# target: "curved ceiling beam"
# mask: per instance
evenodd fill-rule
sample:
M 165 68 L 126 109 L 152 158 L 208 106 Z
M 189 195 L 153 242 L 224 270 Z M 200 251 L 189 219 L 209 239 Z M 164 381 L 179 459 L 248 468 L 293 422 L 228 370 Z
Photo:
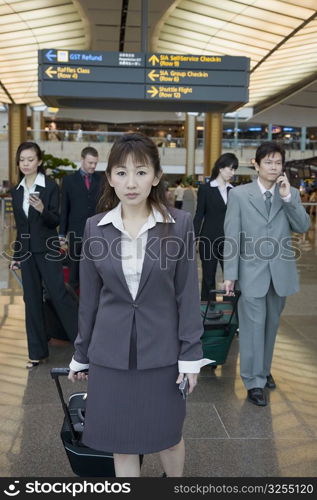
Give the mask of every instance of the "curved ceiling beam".
M 317 17 L 317 12 L 315 12 L 311 17 L 306 20 L 299 26 L 293 30 L 293 32 L 288 35 L 270 51 L 251 69 L 250 73 L 252 73 L 262 64 L 275 52 L 281 47 L 290 39 L 303 28 Z

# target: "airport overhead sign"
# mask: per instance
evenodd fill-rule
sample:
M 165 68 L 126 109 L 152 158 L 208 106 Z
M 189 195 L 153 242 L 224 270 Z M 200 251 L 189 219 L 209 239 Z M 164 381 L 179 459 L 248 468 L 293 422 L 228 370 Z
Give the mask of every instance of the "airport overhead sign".
M 110 109 L 180 111 L 214 111 L 225 112 L 232 111 L 248 101 L 249 59 L 245 57 L 239 57 L 204 55 L 182 55 L 147 53 L 102 52 L 46 49 L 39 51 L 39 94 L 47 105 L 61 107 L 85 107 Z

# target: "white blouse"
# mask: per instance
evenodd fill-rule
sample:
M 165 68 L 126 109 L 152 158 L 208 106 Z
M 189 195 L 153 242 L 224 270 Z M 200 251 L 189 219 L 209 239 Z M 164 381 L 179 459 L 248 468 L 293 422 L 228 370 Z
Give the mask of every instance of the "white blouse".
M 131 237 L 124 227 L 121 212 L 121 202 L 116 207 L 105 215 L 97 225 L 102 226 L 111 223 L 121 232 L 121 257 L 123 273 L 125 277 L 127 285 L 133 299 L 134 300 L 137 294 L 141 276 L 148 236 L 148 230 L 152 228 L 159 222 L 165 222 L 160 212 L 153 208 L 147 220 L 140 230 L 136 238 Z M 202 359 L 193 361 L 178 361 L 179 373 L 199 373 L 201 367 L 213 362 L 208 359 Z M 77 371 L 85 369 L 89 366 L 78 362 L 73 358 L 69 366 L 72 370 Z M 166 223 L 175 223 L 175 220 L 170 216 Z
M 28 217 L 29 207 L 29 198 L 30 194 L 35 192 L 36 191 L 36 187 L 37 185 L 45 188 L 45 175 L 40 172 L 39 172 L 33 184 L 29 190 L 27 186 L 25 178 L 24 176 L 22 180 L 19 184 L 16 189 L 18 189 L 22 186 L 24 188 L 23 207 L 22 207 L 26 217 Z
M 217 180 L 215 178 L 214 180 L 210 182 L 210 186 L 213 187 L 218 187 L 220 193 L 223 199 L 225 204 L 227 204 L 228 197 L 228 193 L 227 189 L 228 187 L 233 188 L 233 185 L 229 184 L 231 183 L 226 182 L 224 186 L 220 186 Z
M 121 214 L 121 202 L 115 208 L 107 213 L 98 224 L 98 226 L 102 226 L 111 223 L 121 232 L 121 256 L 123 273 L 125 277 L 127 285 L 134 301 L 136 297 L 141 277 L 148 235 L 148 230 L 154 227 L 157 222 L 164 222 L 162 215 L 154 207 L 152 212 L 140 230 L 136 238 L 132 238 L 126 230 L 125 230 Z M 168 223 L 175 223 L 174 219 L 170 216 Z

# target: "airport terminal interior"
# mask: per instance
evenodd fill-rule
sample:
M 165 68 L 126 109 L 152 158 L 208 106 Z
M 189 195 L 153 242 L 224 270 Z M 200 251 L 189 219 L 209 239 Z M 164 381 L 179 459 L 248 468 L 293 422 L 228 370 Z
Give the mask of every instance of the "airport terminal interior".
M 17 182 L 13 151 L 25 139 L 37 141 L 43 150 L 57 158 L 66 158 L 78 168 L 81 148 L 90 145 L 99 151 L 98 170 L 105 171 L 107 155 L 115 139 L 124 132 L 141 131 L 152 137 L 158 147 L 167 186 L 174 188 L 176 179 L 195 188 L 209 177 L 213 161 L 222 152 L 234 152 L 240 161 L 233 180 L 234 186 L 256 179 L 253 162 L 256 148 L 265 140 L 278 140 L 286 149 L 287 172 L 292 184 L 300 190 L 302 200 L 311 219 L 310 229 L 303 235 L 293 234 L 298 256 L 297 263 L 301 290 L 287 299 L 277 336 L 272 369 L 278 387 L 266 390 L 269 404 L 262 408 L 249 403 L 239 373 L 239 331 L 235 334 L 226 361 L 215 368 L 206 365 L 201 371 L 198 386 L 188 399 L 184 433 L 186 452 L 184 477 L 316 477 L 317 473 L 317 190 L 317 0 L 160 0 L 0 0 L 0 183 L 1 187 L 0 240 L 0 473 L 1 477 L 74 477 L 60 437 L 60 432 L 64 417 L 50 369 L 54 367 L 68 367 L 74 349 L 69 342 L 54 337 L 49 340 L 49 361 L 28 371 L 25 366 L 28 357 L 25 326 L 25 313 L 21 283 L 8 268 L 16 232 L 8 189 Z M 250 69 L 246 86 L 247 98 L 225 102 L 210 102 L 208 107 L 201 97 L 197 111 L 184 99 L 176 107 L 157 97 L 155 104 L 157 82 L 148 82 L 144 108 L 134 109 L 127 93 L 112 104 L 93 95 L 77 98 L 68 96 L 67 107 L 60 94 L 38 95 L 38 50 L 48 59 L 43 71 L 43 81 L 59 83 L 54 72 L 56 51 L 83 52 L 87 54 L 122 53 L 128 58 L 135 54 L 197 54 L 222 58 L 229 56 L 249 58 Z M 142 477 L 161 477 L 163 472 L 157 453 L 143 457 Z M 66 399 L 74 391 L 85 391 L 85 383 L 72 384 L 65 377 L 61 381 Z M 73 167 L 63 166 L 51 168 L 50 174 L 54 176 L 59 169 L 69 173 Z M 218 265 L 217 282 L 221 286 L 223 275 Z M 202 275 L 200 262 L 197 254 L 200 283 Z

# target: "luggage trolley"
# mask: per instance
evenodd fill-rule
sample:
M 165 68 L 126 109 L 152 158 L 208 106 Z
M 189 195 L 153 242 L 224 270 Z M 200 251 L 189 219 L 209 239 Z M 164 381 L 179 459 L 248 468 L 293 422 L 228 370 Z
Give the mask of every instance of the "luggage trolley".
M 234 296 L 226 296 L 227 300 L 220 302 L 211 299 L 216 295 L 220 295 L 225 296 L 226 290 L 210 290 L 208 302 L 201 302 L 201 312 L 203 319 L 204 332 L 201 338 L 204 357 L 216 360 L 210 365 L 213 370 L 219 365 L 223 365 L 225 363 L 234 335 L 237 331 L 238 327 L 237 306 L 238 300 L 240 296 L 240 291 L 234 290 Z
M 69 368 L 52 368 L 50 372 L 52 378 L 55 382 L 64 413 L 64 419 L 60 434 L 63 445 L 73 471 L 77 476 L 84 477 L 115 477 L 113 454 L 110 452 L 99 451 L 86 446 L 81 442 L 85 418 L 86 396 L 86 392 L 77 392 L 70 395 L 68 404 L 65 402 L 62 388 L 60 382 L 59 377 L 69 375 Z M 143 455 L 140 455 L 140 463 L 142 466 Z
M 78 476 L 83 477 L 115 477 L 113 458 L 112 453 L 98 451 L 88 447 L 81 443 L 82 434 L 84 426 L 86 399 L 86 393 L 82 392 L 78 392 L 71 395 L 69 399 L 68 405 L 66 404 L 60 382 L 59 377 L 64 376 L 68 376 L 69 368 L 52 368 L 50 373 L 55 382 L 64 413 L 64 419 L 60 435 L 73 472 Z

